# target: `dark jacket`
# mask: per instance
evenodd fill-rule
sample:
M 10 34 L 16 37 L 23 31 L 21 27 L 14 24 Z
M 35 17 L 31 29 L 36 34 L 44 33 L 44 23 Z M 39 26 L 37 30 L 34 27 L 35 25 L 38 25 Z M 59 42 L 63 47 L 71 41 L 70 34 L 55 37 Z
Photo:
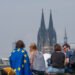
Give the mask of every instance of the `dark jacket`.
M 51 57 L 51 63 L 53 67 L 58 68 L 64 68 L 65 58 L 65 54 L 61 52 L 54 52 Z

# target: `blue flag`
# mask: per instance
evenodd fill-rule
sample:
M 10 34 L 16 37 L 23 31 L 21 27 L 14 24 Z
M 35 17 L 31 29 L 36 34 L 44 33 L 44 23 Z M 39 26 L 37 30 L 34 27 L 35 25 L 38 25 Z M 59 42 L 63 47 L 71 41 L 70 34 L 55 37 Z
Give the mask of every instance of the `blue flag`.
M 25 50 L 21 48 L 17 48 L 19 49 L 14 49 L 12 52 L 10 57 L 9 58 L 11 68 L 13 68 L 16 74 L 17 75 L 32 75 L 32 73 L 30 69 L 30 63 L 28 55 L 26 51 L 27 50 Z

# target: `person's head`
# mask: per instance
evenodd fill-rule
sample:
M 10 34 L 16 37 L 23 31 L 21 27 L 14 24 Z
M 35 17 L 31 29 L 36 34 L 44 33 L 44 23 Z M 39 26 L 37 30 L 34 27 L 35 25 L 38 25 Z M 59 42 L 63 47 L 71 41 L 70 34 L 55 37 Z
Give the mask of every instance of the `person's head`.
M 24 42 L 22 40 L 18 40 L 16 43 L 16 48 L 24 48 L 25 46 Z
M 63 49 L 66 53 L 67 50 L 70 50 L 70 45 L 66 43 L 66 44 L 63 45 Z
M 60 44 L 56 44 L 54 47 L 54 50 L 57 51 L 61 51 L 62 49 L 61 50 L 61 45 Z
M 35 43 L 32 43 L 30 46 L 30 52 L 32 52 L 37 51 L 37 47 Z

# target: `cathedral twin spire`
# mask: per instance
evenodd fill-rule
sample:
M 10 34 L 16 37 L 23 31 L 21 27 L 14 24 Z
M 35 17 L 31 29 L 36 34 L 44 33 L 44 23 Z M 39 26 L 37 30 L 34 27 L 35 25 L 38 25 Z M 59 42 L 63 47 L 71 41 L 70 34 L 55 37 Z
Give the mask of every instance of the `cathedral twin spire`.
M 49 24 L 49 28 L 52 29 L 53 29 L 53 22 L 52 15 L 52 11 L 50 9 L 50 13 Z
M 49 28 L 47 30 L 45 26 L 44 13 L 42 8 L 42 13 L 41 22 L 41 26 L 38 33 L 37 44 L 40 51 L 42 47 L 48 44 L 49 45 L 51 46 L 56 43 L 56 33 L 54 29 L 53 25 L 52 12 L 50 10 L 50 15 L 49 24 Z
M 41 27 L 39 28 L 43 29 L 46 29 L 45 25 L 44 14 L 43 10 L 42 8 L 42 12 L 41 23 Z M 52 11 L 50 9 L 50 14 L 49 25 L 49 29 L 53 29 L 53 24 L 52 15 Z
M 48 30 L 53 30 L 54 29 L 53 24 L 52 13 L 51 9 L 50 12 L 49 25 Z M 43 8 L 42 10 L 42 14 L 41 23 L 41 27 L 40 28 L 44 30 L 46 30 L 45 24 L 44 15 Z
M 45 24 L 44 15 L 43 10 L 42 8 L 42 12 L 41 23 L 41 27 L 39 27 L 45 29 Z

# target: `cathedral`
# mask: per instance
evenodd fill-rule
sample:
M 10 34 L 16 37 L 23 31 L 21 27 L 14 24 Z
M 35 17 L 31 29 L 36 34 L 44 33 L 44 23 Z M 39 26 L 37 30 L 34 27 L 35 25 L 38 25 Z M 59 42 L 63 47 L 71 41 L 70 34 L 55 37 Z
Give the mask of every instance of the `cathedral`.
M 42 9 L 41 23 L 38 33 L 37 38 L 37 44 L 38 50 L 44 52 L 42 53 L 46 53 L 47 51 L 47 53 L 52 52 L 54 46 L 57 42 L 57 38 L 55 29 L 54 29 L 53 25 L 52 12 L 50 10 L 50 13 L 49 26 L 47 30 L 45 26 L 44 13 Z

